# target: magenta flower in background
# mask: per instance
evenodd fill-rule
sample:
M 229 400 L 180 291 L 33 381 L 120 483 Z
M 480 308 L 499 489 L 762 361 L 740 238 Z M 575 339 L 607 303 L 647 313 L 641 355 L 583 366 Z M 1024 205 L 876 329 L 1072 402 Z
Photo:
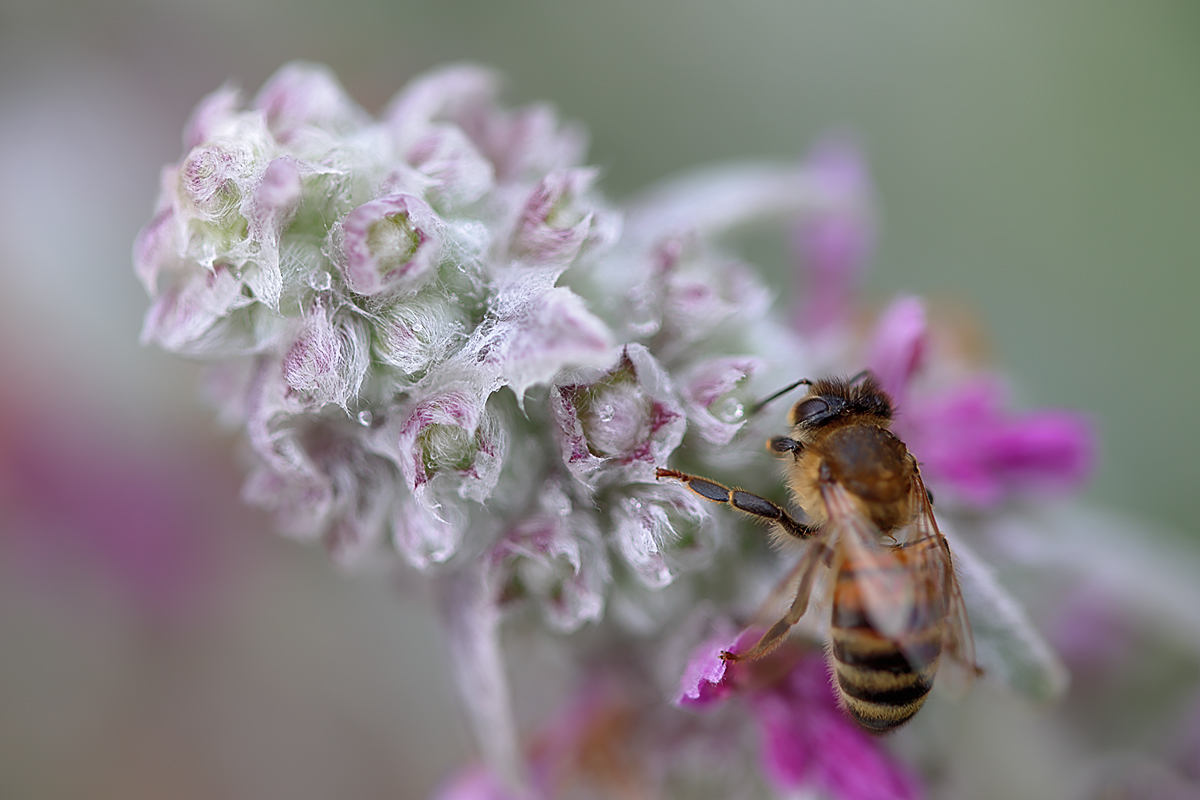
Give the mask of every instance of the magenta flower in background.
M 749 700 L 759 728 L 764 772 L 769 782 L 782 794 L 812 785 L 825 795 L 846 800 L 912 800 L 922 795 L 922 790 L 912 771 L 898 764 L 883 748 L 881 742 L 851 722 L 838 706 L 832 691 L 826 665 L 821 654 L 812 654 L 793 666 L 784 680 L 770 690 L 757 693 Z
M 211 363 L 209 392 L 223 420 L 241 430 L 252 460 L 242 495 L 272 512 L 283 534 L 323 544 L 338 563 L 429 587 L 482 761 L 446 784 L 441 797 L 694 796 L 705 785 L 717 796 L 766 797 L 812 792 L 836 799 L 921 797 L 921 782 L 890 743 L 860 732 L 836 705 L 822 658 L 819 620 L 761 664 L 728 666 L 717 658 L 789 565 L 764 549 L 760 530 L 654 474 L 669 464 L 780 497 L 778 476 L 760 443 L 783 430 L 785 401 L 751 416 L 756 401 L 798 378 L 873 370 L 898 402 L 896 429 L 920 460 L 954 550 L 986 678 L 1040 701 L 1063 691 L 1063 670 L 1020 606 L 966 541 L 990 543 L 1006 524 L 1035 539 L 1049 525 L 1035 515 L 1049 496 L 1081 486 L 1095 462 L 1090 427 L 1073 411 L 1008 412 L 997 376 L 939 350 L 920 299 L 902 297 L 885 310 L 864 340 L 855 330 L 866 306 L 859 294 L 875 238 L 872 186 L 860 152 L 843 140 L 829 140 L 800 163 L 732 165 L 680 178 L 619 207 L 605 200 L 585 159 L 585 134 L 543 104 L 512 110 L 498 103 L 496 76 L 476 66 L 457 65 L 417 78 L 375 117 L 354 103 L 324 66 L 288 64 L 247 104 L 233 87 L 221 88 L 198 106 L 184 134 L 186 154 L 163 171 L 158 206 L 134 246 L 135 269 L 151 297 L 142 340 Z M 788 321 L 776 314 L 759 270 L 721 245 L 723 234 L 770 218 L 792 225 L 803 278 Z M 505 647 L 510 629 L 553 650 L 566 677 L 539 685 L 539 721 L 518 727 L 525 650 Z
M 1016 417 L 1004 411 L 1004 391 L 998 376 L 983 373 L 923 391 L 918 383 L 929 345 L 924 305 L 915 297 L 901 297 L 884 311 L 868 343 L 867 364 L 901 408 L 893 428 L 919 456 L 928 482 L 950 488 L 956 498 L 977 507 L 994 507 L 1012 495 L 1031 492 L 1045 495 L 1068 492 L 1080 487 L 1091 474 L 1095 461 L 1092 430 L 1084 414 L 1063 410 L 1044 410 Z
M 842 202 L 806 216 L 794 224 L 793 246 L 805 280 L 798 281 L 791 310 L 793 324 L 806 335 L 815 336 L 832 333 L 846 322 L 857 301 L 873 253 L 876 232 L 872 213 L 873 189 L 867 166 L 858 148 L 844 138 L 829 138 L 813 148 L 806 161 L 813 180 L 833 196 L 842 198 Z
M 7 391 L 0 391 L 4 422 L 0 422 L 0 551 L 20 567 L 28 570 L 38 588 L 48 591 L 103 588 L 136 620 L 167 630 L 201 617 L 234 578 L 229 572 L 229 531 L 242 525 L 235 511 L 209 500 L 231 488 L 217 453 L 195 438 L 181 437 L 185 449 L 131 444 L 112 419 L 42 398 L 33 403 L 13 396 Z

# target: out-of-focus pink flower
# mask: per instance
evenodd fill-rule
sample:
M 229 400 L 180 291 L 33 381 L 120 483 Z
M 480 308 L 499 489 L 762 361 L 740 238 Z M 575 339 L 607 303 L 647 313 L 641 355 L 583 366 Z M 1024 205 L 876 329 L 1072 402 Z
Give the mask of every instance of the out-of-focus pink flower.
M 922 464 L 927 481 L 950 489 L 956 498 L 979 507 L 994 507 L 1015 494 L 1067 492 L 1076 488 L 1091 474 L 1095 460 L 1093 435 L 1086 417 L 1074 411 L 1044 410 L 1016 416 L 1003 410 L 1005 396 L 999 379 L 984 375 L 934 390 L 915 385 L 927 350 L 927 321 L 922 303 L 917 298 L 903 297 L 894 302 L 881 317 L 868 343 L 868 365 L 895 401 L 899 412 L 893 426 Z
M 367 115 L 346 93 L 332 71 L 323 65 L 303 62 L 293 62 L 278 70 L 260 90 L 254 101 L 254 107 L 264 112 L 267 124 L 274 136 L 281 141 L 288 142 L 314 129 L 331 133 L 347 133 L 366 122 Z
M 884 312 L 877 323 L 868 347 L 867 364 L 885 391 L 897 401 L 903 402 L 913 375 L 920 369 L 926 348 L 926 317 L 923 303 L 916 297 L 901 297 L 892 303 Z
M 727 701 L 740 703 L 758 733 L 759 754 L 765 775 L 777 792 L 787 793 L 810 788 L 837 800 L 912 800 L 921 795 L 921 787 L 914 774 L 894 760 L 883 747 L 883 740 L 862 730 L 838 705 L 825 657 L 812 651 L 797 658 L 793 646 L 757 662 L 730 663 L 719 658 L 722 650 L 741 651 L 754 644 L 762 630 L 750 630 L 736 636 L 720 633 L 698 645 L 686 667 L 674 702 L 677 706 L 706 711 Z
M 1056 651 L 1070 670 L 1073 678 L 1086 678 L 1111 672 L 1127 661 L 1136 644 L 1135 623 L 1128 610 L 1121 607 L 1116 599 L 1101 585 L 1073 587 L 1056 609 L 1047 633 Z
M 1002 409 L 1004 393 L 997 379 L 983 377 L 970 380 L 932 397 L 911 397 L 894 425 L 919 459 L 932 482 L 947 487 L 962 500 L 982 508 L 992 507 L 1017 494 L 1043 495 L 1075 490 L 1093 471 L 1095 461 L 1092 428 L 1083 414 L 1062 410 L 1045 410 L 1012 416 Z
M 654 783 L 661 781 L 669 765 L 657 762 L 668 754 L 673 742 L 654 741 L 645 731 L 655 725 L 658 709 L 641 706 L 608 676 L 594 675 L 577 690 L 542 728 L 526 748 L 525 761 L 529 784 L 524 791 L 505 786 L 492 770 L 479 766 L 469 767 L 451 778 L 435 795 L 436 800 L 545 800 L 581 796 L 617 797 L 645 800 L 662 795 L 654 790 Z
M 462 770 L 454 775 L 435 791 L 432 800 L 522 800 L 520 792 L 503 786 L 491 770 L 482 764 L 476 764 Z
M 922 794 L 920 783 L 912 772 L 899 764 L 883 750 L 880 739 L 859 728 L 838 706 L 824 656 L 814 654 L 801 659 L 777 687 L 752 694 L 749 699 L 759 729 L 764 772 L 777 791 L 788 792 L 811 786 L 826 796 L 840 800 L 914 800 Z
M 871 208 L 873 188 L 863 155 L 855 144 L 845 138 L 831 138 L 816 145 L 806 159 L 806 166 L 819 191 L 831 200 L 826 207 L 806 216 L 794 227 L 793 244 L 804 280 L 797 285 L 794 293 L 798 300 L 792 304 L 793 324 L 808 336 L 820 334 L 847 323 L 874 248 L 875 225 Z
M 135 617 L 167 625 L 187 616 L 214 596 L 223 570 L 223 541 L 215 533 L 229 528 L 232 518 L 228 508 L 212 502 L 215 495 L 233 496 L 216 457 L 186 435 L 152 448 L 128 441 L 133 434 L 99 413 L 88 414 L 80 405 L 59 409 L 39 398 L 36 409 L 0 396 L 5 422 L 0 423 L 0 549 L 53 586 L 56 581 L 78 581 L 81 568 L 128 605 Z

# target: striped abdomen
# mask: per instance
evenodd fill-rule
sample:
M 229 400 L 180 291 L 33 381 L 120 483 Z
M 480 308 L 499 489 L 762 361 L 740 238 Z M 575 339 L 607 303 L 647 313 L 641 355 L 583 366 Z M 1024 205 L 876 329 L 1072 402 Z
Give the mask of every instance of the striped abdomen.
M 850 715 L 867 730 L 880 733 L 894 729 L 912 718 L 922 706 L 932 686 L 942 649 L 946 611 L 944 599 L 934 586 L 918 572 L 912 572 L 906 550 L 896 549 L 888 564 L 859 570 L 848 560 L 841 563 L 833 590 L 830 632 L 832 665 L 842 703 Z M 891 637 L 880 634 L 867 615 L 861 581 L 872 580 L 872 570 L 889 570 L 888 580 L 904 582 L 912 591 L 908 598 L 898 597 L 897 603 L 911 603 L 907 624 L 902 632 Z

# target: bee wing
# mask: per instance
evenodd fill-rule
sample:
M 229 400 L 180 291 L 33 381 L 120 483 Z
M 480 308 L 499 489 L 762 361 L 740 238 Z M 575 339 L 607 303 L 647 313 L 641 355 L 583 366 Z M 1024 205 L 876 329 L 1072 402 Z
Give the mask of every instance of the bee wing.
M 927 491 L 918 472 L 914 479 L 913 492 L 917 512 L 911 527 L 911 542 L 905 546 L 913 548 L 912 561 L 914 572 L 930 582 L 930 588 L 941 593 L 945 603 L 946 614 L 943 654 L 950 657 L 961 676 L 956 679 L 954 669 L 945 673 L 955 683 L 961 683 L 964 689 L 974 676 L 981 672 L 977 664 L 973 635 L 962 590 L 957 576 L 956 565 L 947 540 L 940 532 Z
M 900 639 L 909 628 L 916 597 L 916 588 L 907 568 L 897 556 L 894 548 L 883 543 L 883 535 L 877 526 L 863 511 L 858 501 L 839 483 L 831 481 L 821 484 L 821 492 L 828 516 L 832 536 L 836 536 L 841 559 L 850 563 L 853 570 L 855 584 L 863 599 L 863 608 L 867 618 L 878 633 L 890 639 Z

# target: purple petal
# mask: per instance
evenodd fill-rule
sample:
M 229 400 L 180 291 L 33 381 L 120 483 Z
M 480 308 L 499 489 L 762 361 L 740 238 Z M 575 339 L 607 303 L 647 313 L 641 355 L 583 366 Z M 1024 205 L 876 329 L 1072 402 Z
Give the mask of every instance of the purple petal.
M 283 357 L 284 377 L 290 387 L 311 397 L 318 406 L 331 403 L 346 407 L 358 394 L 370 364 L 370 337 L 365 324 L 355 318 L 341 315 L 332 315 L 319 303 L 306 315 L 304 326 Z
M 334 132 L 347 132 L 362 124 L 367 116 L 345 92 L 332 70 L 322 65 L 302 62 L 292 62 L 279 69 L 266 83 L 255 98 L 254 107 L 263 111 L 269 128 L 279 141 L 287 142 L 293 138 L 305 127 L 315 127 Z
M 134 250 L 134 259 L 136 272 L 148 294 L 154 298 L 158 293 L 158 275 L 165 269 L 170 269 L 178 265 L 180 258 L 177 234 L 177 220 L 174 208 L 169 206 L 160 210 L 153 219 L 142 228 L 135 241 Z
M 1073 411 L 1043 410 L 1008 422 L 997 430 L 990 442 L 991 460 L 1006 483 L 1016 488 L 1030 488 L 1060 491 L 1074 489 L 1090 476 L 1094 462 L 1093 436 L 1089 422 L 1083 415 Z
M 587 192 L 596 176 L 595 170 L 578 169 L 551 173 L 537 184 L 527 199 L 518 221 L 511 247 L 515 256 L 535 265 L 565 265 L 570 263 L 580 251 L 592 228 L 593 212 L 582 200 L 582 195 Z
M 193 111 L 184 129 L 184 148 L 190 150 L 209 140 L 234 117 L 241 102 L 240 91 L 231 85 L 226 84 L 203 99 Z
M 147 312 L 141 335 L 142 343 L 154 342 L 168 350 L 187 355 L 206 357 L 244 351 L 251 343 L 239 337 L 240 332 L 222 324 L 232 312 L 254 302 L 242 293 L 242 283 L 231 268 L 219 263 L 212 272 L 200 271 L 181 279 L 178 283 L 160 292 Z
M 522 796 L 513 790 L 505 788 L 492 771 L 480 764 L 465 768 L 450 778 L 433 793 L 433 800 L 522 800 Z
M 488 69 L 471 64 L 459 64 L 435 70 L 411 81 L 390 103 L 383 116 L 386 124 L 402 149 L 407 149 L 428 133 L 430 126 L 440 121 L 459 122 L 495 112 L 494 100 L 499 80 L 495 73 Z
M 407 149 L 406 160 L 415 168 L 432 181 L 427 191 L 433 202 L 453 205 L 466 205 L 478 200 L 494 187 L 494 171 L 492 165 L 484 158 L 461 130 L 454 126 L 436 125 Z
M 441 256 L 440 222 L 433 210 L 423 200 L 408 194 L 393 194 L 372 200 L 351 211 L 342 224 L 343 237 L 342 248 L 345 258 L 343 274 L 348 286 L 357 294 L 372 295 L 395 290 L 414 290 L 434 270 Z
M 735 692 L 737 685 L 733 675 L 741 668 L 736 664 L 723 660 L 720 656 L 722 651 L 736 652 L 752 645 L 762 631 L 746 631 L 739 634 L 729 633 L 731 626 L 721 625 L 718 632 L 695 648 L 685 668 L 673 701 L 679 707 L 704 708 L 723 701 Z
M 910 379 L 920 366 L 926 349 L 926 317 L 923 303 L 917 297 L 905 296 L 894 301 L 883 314 L 877 324 L 869 345 L 868 365 L 885 390 L 899 403 L 905 397 Z
M 506 325 L 508 332 L 501 348 L 494 348 L 488 357 L 498 359 L 503 383 L 511 386 L 518 397 L 522 399 L 528 386 L 547 382 L 566 367 L 597 366 L 611 363 L 614 357 L 614 346 L 611 333 L 603 322 L 588 310 L 582 300 L 568 289 L 557 287 L 544 292 L 517 315 Z

